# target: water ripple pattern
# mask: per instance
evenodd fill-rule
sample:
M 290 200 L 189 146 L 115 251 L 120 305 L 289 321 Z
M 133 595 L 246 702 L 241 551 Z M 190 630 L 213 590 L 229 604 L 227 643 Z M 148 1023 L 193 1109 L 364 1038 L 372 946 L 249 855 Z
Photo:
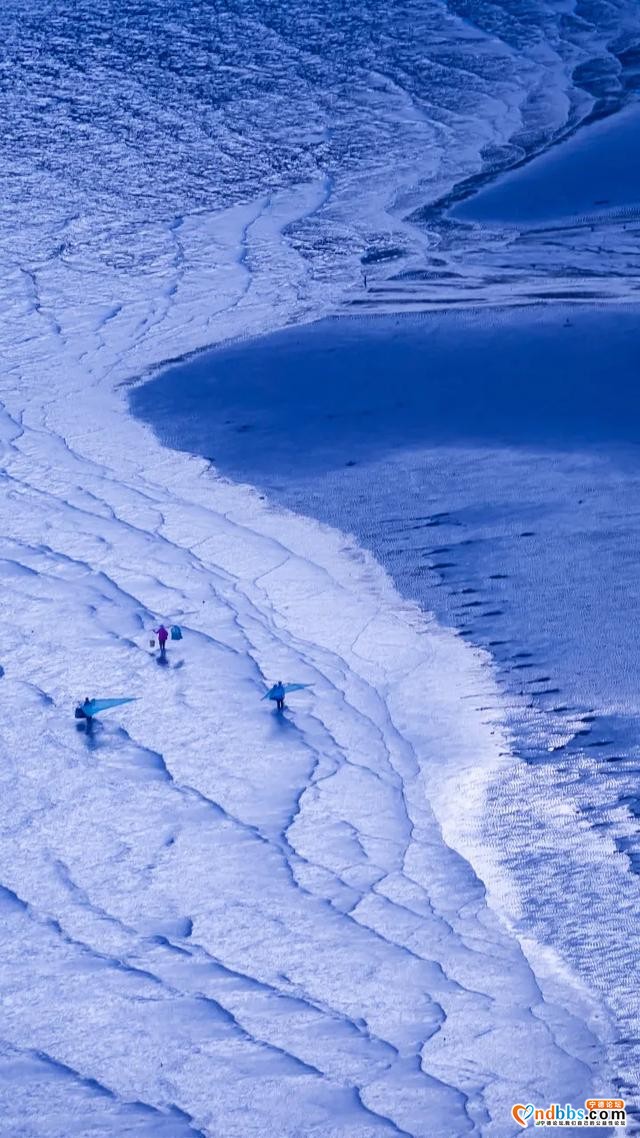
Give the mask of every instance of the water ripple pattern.
M 480 716 L 459 693 L 480 689 L 501 705 L 488 660 L 402 602 L 374 560 L 336 532 L 273 510 L 258 494 L 217 477 L 209 462 L 171 454 L 128 417 L 119 384 L 203 345 L 326 312 L 368 272 L 412 263 L 442 239 L 418 212 L 482 170 L 501 168 L 626 98 L 637 33 L 636 5 L 432 3 L 336 5 L 87 3 L 32 5 L 3 3 L 0 91 L 3 111 L 0 236 L 3 364 L 0 385 L 1 724 L 0 867 L 0 1130 L 12 1138 L 139 1136 L 253 1138 L 512 1135 L 512 1101 L 581 1100 L 608 1076 L 606 1053 L 612 1030 L 605 1012 L 552 957 L 542 960 L 501 921 L 467 847 L 457 848 L 431 801 L 434 786 L 479 802 L 508 742 L 500 714 Z M 75 729 L 74 701 L 103 691 L 138 697 L 87 734 Z M 280 720 L 260 702 L 266 681 L 282 674 L 313 685 Z M 160 619 L 177 620 L 186 634 L 161 668 L 149 649 L 149 629 Z

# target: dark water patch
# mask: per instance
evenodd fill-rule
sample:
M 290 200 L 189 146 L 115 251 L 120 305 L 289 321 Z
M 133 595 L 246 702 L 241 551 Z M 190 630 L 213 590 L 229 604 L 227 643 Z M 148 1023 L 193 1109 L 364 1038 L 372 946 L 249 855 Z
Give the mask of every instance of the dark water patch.
M 361 258 L 361 262 L 364 267 L 374 265 L 400 259 L 405 255 L 406 251 L 399 247 L 393 247 L 389 248 L 369 249 Z
M 633 313 L 619 311 L 574 315 L 581 334 L 559 337 L 556 319 L 538 314 L 511 314 L 407 320 L 328 321 L 222 349 L 173 368 L 130 395 L 133 412 L 150 419 L 168 443 L 194 453 L 217 456 L 221 469 L 272 489 L 275 480 L 289 497 L 292 478 L 335 470 L 346 462 L 367 463 L 423 446 L 509 446 L 574 447 L 640 442 L 640 388 L 632 381 L 636 344 Z M 461 519 L 438 509 L 410 524 L 439 529 L 461 524 Z M 522 536 L 535 537 L 534 527 L 521 527 Z M 496 566 L 493 577 L 508 570 Z M 609 382 L 614 371 L 619 382 Z
M 528 228 L 547 222 L 636 205 L 640 202 L 640 169 L 629 158 L 636 148 L 640 117 L 638 105 L 632 105 L 618 114 L 609 116 L 578 131 L 560 147 L 553 147 L 529 162 L 495 180 L 455 205 L 448 215 L 457 221 L 513 224 Z
M 558 300 L 569 302 L 576 300 L 591 300 L 606 299 L 606 293 L 592 290 L 573 290 L 566 289 L 560 290 L 529 291 L 527 294 L 532 300 L 541 300 L 545 301 Z M 564 325 L 568 327 L 572 325 Z

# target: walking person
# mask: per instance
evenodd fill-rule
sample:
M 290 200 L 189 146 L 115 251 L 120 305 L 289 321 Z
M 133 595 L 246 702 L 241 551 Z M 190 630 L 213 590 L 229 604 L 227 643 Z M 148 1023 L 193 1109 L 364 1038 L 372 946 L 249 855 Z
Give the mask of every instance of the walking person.
M 271 687 L 262 697 L 262 699 L 268 699 L 276 702 L 278 712 L 284 710 L 285 706 L 285 695 L 290 692 L 302 690 L 311 686 L 306 683 L 289 683 L 285 684 L 280 680 Z
M 276 701 L 277 709 L 280 711 L 284 709 L 285 703 L 285 688 L 282 681 L 278 681 L 276 685 L 273 686 L 271 697 Z
M 166 651 L 166 645 L 169 634 L 165 626 L 162 623 L 157 630 L 156 628 L 154 631 L 158 638 L 160 649 L 160 656 L 164 658 Z
M 76 719 L 85 719 L 86 724 L 88 730 L 92 724 L 93 718 L 93 707 L 94 701 L 88 697 L 85 697 L 84 701 L 76 706 L 74 715 Z
M 85 721 L 84 725 L 88 733 L 92 729 L 94 722 L 94 716 L 105 710 L 134 701 L 138 697 L 120 697 L 100 699 L 86 697 L 83 702 L 78 704 L 75 709 L 75 718 Z

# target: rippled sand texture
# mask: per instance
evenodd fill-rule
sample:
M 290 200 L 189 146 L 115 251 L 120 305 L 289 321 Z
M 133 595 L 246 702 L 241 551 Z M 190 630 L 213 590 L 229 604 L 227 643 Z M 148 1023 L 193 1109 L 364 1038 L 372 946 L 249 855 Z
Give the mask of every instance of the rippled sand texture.
M 0 482 L 1 639 L 0 952 L 0 1128 L 11 1138 L 148 1135 L 242 1138 L 400 1134 L 423 1138 L 513 1134 L 508 1110 L 513 1100 L 581 1099 L 613 1078 L 609 1047 L 615 1036 L 606 1008 L 558 961 L 503 923 L 490 889 L 476 872 L 477 838 L 447 808 L 462 797 L 472 815 L 509 756 L 509 733 L 490 660 L 401 600 L 376 563 L 349 539 L 286 514 L 217 476 L 208 461 L 172 454 L 129 417 L 119 385 L 208 344 L 312 318 L 362 298 L 374 308 L 405 303 L 375 290 L 391 275 L 455 271 L 456 248 L 473 284 L 475 247 L 482 293 L 494 301 L 492 258 L 505 242 L 526 293 L 534 260 L 513 235 L 481 236 L 443 216 L 466 181 L 497 173 L 629 97 L 634 88 L 638 20 L 636 4 L 403 6 L 185 5 L 4 5 L 2 60 Z M 138 697 L 85 734 L 72 717 L 76 699 L 118 693 Z M 277 674 L 313 684 L 280 720 L 259 698 Z M 161 668 L 149 648 L 149 628 L 160 619 L 180 621 L 186 637 Z M 423 275 L 415 303 L 428 308 L 443 295 Z M 460 696 L 481 692 L 492 714 Z
M 468 860 L 449 845 L 428 799 L 435 779 L 443 792 L 442 769 L 472 797 L 499 761 L 502 731 L 457 697 L 461 688 L 498 696 L 483 660 L 400 601 L 373 562 L 338 536 L 273 512 L 257 498 L 214 479 L 202 462 L 166 454 L 139 428 L 113 413 L 110 397 L 95 403 L 100 419 L 90 432 L 62 399 L 41 426 L 33 404 L 24 427 L 6 413 L 3 566 L 3 764 L 1 881 L 3 1021 L 0 1084 L 7 1133 L 51 1134 L 297 1134 L 315 1129 L 324 1135 L 511 1133 L 507 1110 L 514 1095 L 545 1100 L 562 1091 L 580 1100 L 590 1091 L 608 1030 L 598 1006 L 548 969 L 533 966 L 492 910 Z M 79 692 L 136 694 L 138 702 L 106 715 L 90 735 L 75 727 L 71 709 Z M 282 718 L 260 702 L 265 678 L 281 674 L 313 683 Z M 186 636 L 160 668 L 147 643 L 159 613 L 180 621 Z
M 2 160 L 0 186 L 4 207 L 1 232 L 5 277 L 20 268 L 14 287 L 56 329 L 59 294 L 90 298 L 109 277 L 114 280 L 108 318 L 124 326 L 123 306 L 131 284 L 146 303 L 144 334 L 148 361 L 163 357 L 151 334 L 185 289 L 185 280 L 197 266 L 199 286 L 191 300 L 201 343 L 216 339 L 222 329 L 209 321 L 232 307 L 269 303 L 281 318 L 332 304 L 358 281 L 362 256 L 370 285 L 398 272 L 420 272 L 419 299 L 447 299 L 443 284 L 462 285 L 450 244 L 460 242 L 469 288 L 490 300 L 538 260 L 538 254 L 520 247 L 489 233 L 482 256 L 469 256 L 465 229 L 433 222 L 433 203 L 455 196 L 563 136 L 590 115 L 615 108 L 635 89 L 639 16 L 634 3 L 582 4 L 553 12 L 546 4 L 412 3 L 397 10 L 370 0 L 353 10 L 327 3 L 307 8 L 296 3 L 227 5 L 49 5 L 32 12 L 17 4 L 5 8 Z M 183 226 L 227 212 L 226 240 L 215 234 L 204 241 L 196 266 L 183 242 Z M 232 300 L 220 294 L 217 265 L 238 278 Z M 579 231 L 572 259 L 581 275 L 588 252 Z M 544 261 L 554 258 L 544 241 Z M 264 243 L 265 217 L 272 230 Z

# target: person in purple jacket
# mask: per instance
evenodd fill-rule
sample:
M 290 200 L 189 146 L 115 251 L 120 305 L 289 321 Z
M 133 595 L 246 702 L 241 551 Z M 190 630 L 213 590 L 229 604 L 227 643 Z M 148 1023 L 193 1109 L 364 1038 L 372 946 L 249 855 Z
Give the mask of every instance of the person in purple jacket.
M 158 629 L 154 630 L 158 638 L 161 656 L 164 656 L 166 651 L 166 643 L 169 635 L 167 629 L 161 624 Z

